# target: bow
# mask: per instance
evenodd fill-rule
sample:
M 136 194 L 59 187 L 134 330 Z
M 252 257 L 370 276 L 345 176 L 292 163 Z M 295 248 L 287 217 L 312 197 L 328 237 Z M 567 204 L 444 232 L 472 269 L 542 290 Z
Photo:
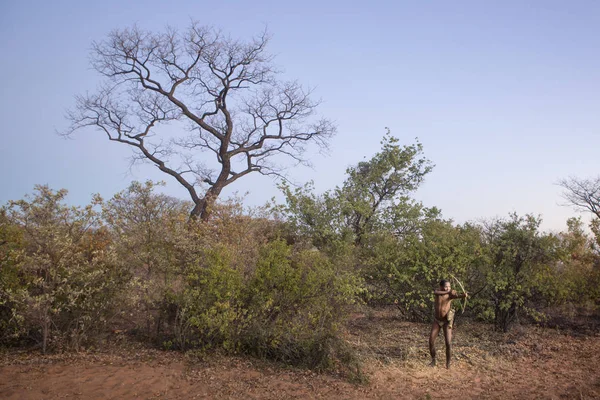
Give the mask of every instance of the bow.
M 463 285 L 462 284 L 454 275 L 450 274 L 451 277 L 457 282 L 461 289 L 463 293 L 467 293 L 466 292 Z M 464 300 L 462 308 L 461 315 L 464 314 L 467 302 L 467 297 L 465 297 Z

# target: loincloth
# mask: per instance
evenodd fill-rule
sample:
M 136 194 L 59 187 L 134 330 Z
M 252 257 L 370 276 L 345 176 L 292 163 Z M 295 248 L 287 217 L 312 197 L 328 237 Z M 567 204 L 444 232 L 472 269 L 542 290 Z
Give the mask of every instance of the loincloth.
M 434 316 L 434 319 L 437 324 L 442 328 L 447 324 L 449 329 L 452 329 L 454 320 L 455 310 L 451 309 L 443 319 L 439 319 Z

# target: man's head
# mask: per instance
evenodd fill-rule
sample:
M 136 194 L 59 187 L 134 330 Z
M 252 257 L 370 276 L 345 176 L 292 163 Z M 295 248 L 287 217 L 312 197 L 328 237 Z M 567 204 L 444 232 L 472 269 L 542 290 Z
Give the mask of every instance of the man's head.
M 444 279 L 442 279 L 439 283 L 441 289 L 446 291 L 451 289 L 451 287 L 450 282 Z

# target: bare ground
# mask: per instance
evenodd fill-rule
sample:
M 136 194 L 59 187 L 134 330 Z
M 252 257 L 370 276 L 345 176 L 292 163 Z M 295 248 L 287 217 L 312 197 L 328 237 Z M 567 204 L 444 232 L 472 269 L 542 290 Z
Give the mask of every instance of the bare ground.
M 109 351 L 42 356 L 31 352 L 6 352 L 0 356 L 0 399 L 52 399 L 63 398 L 86 399 L 294 399 L 316 398 L 339 399 L 433 399 L 450 398 L 473 399 L 589 399 L 600 398 L 600 376 L 597 359 L 600 352 L 600 335 L 597 331 L 579 335 L 546 328 L 521 327 L 508 334 L 493 332 L 490 326 L 458 320 L 454 335 L 455 357 L 452 369 L 428 367 L 427 341 L 430 325 L 402 322 L 389 311 L 381 311 L 369 316 L 358 314 L 353 317 L 345 338 L 357 351 L 369 383 L 354 384 L 338 374 L 318 374 L 308 370 L 288 368 L 272 363 L 240 357 L 212 356 L 202 359 L 179 353 L 145 349 L 134 345 L 118 346 Z M 438 353 L 443 357 L 443 340 L 440 336 L 438 343 Z

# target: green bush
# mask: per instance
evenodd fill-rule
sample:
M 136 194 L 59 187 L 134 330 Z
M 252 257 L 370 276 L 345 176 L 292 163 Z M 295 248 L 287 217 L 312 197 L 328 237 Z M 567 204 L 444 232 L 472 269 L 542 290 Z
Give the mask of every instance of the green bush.
M 317 251 L 296 251 L 282 240 L 273 240 L 260 247 L 256 265 L 239 268 L 232 262 L 232 255 L 228 247 L 218 246 L 206 251 L 187 271 L 184 290 L 173 298 L 177 305 L 176 337 L 175 341 L 180 348 L 222 349 L 233 352 L 241 352 L 280 361 L 291 364 L 325 368 L 332 365 L 332 360 L 341 349 L 338 335 L 348 308 L 354 302 L 361 283 L 352 274 L 339 268 L 325 255 Z
M 353 303 L 360 288 L 360 282 L 350 273 L 338 268 L 327 256 L 316 250 L 306 250 L 294 253 L 291 247 L 279 239 L 266 245 L 262 250 L 255 272 L 246 286 L 245 296 L 248 313 L 248 324 L 243 336 L 241 345 L 244 350 L 250 353 L 294 364 L 303 364 L 312 367 L 324 367 L 331 361 L 334 344 L 348 306 Z
M 191 346 L 205 349 L 222 347 L 227 350 L 236 350 L 240 331 L 244 323 L 243 319 L 244 313 L 241 307 L 241 294 L 243 283 L 243 277 L 240 271 L 231 267 L 230 258 L 225 247 L 218 247 L 206 251 L 200 262 L 192 264 L 187 270 L 186 274 L 185 287 L 181 295 L 177 310 L 176 333 L 177 342 L 180 348 L 184 349 Z
M 417 230 L 412 233 L 399 237 L 390 233 L 382 232 L 372 236 L 366 241 L 363 253 L 364 275 L 369 285 L 369 302 L 376 304 L 395 304 L 404 317 L 411 320 L 427 321 L 431 318 L 432 310 L 433 290 L 441 279 L 449 279 L 453 275 L 459 277 L 469 276 L 468 281 L 463 278 L 463 283 L 469 287 L 476 285 L 477 274 L 472 271 L 473 267 L 483 263 L 480 239 L 477 229 L 469 225 L 453 226 L 450 221 L 444 221 L 436 218 L 421 221 Z
M 109 320 L 117 313 L 117 307 L 121 301 L 121 294 L 128 276 L 123 270 L 117 256 L 108 246 L 99 216 L 92 207 L 101 201 L 97 199 L 85 208 L 64 206 L 65 190 L 55 192 L 44 186 L 37 186 L 35 195 L 31 198 L 10 203 L 5 212 L 6 221 L 22 235 L 22 246 L 8 250 L 2 260 L 2 306 L 11 308 L 11 318 L 7 321 L 3 315 L 3 324 L 12 329 L 13 335 L 28 336 L 38 341 L 43 352 L 50 348 L 77 348 L 93 339 L 105 329 Z

